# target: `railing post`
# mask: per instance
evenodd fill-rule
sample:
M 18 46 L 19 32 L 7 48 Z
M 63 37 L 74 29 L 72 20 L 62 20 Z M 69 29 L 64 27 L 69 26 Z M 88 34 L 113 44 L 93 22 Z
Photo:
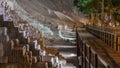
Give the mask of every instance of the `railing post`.
M 83 59 L 82 54 L 81 45 L 82 47 L 81 43 L 82 45 L 82 41 L 78 33 L 77 29 L 76 28 L 76 32 L 77 38 L 76 36 L 77 40 L 76 39 L 77 43 L 77 54 L 79 66 L 79 68 L 81 68 L 82 63 L 81 65 L 82 62 L 83 64 L 82 57 Z
M 110 43 L 108 42 L 109 40 L 109 33 L 107 31 L 107 45 Z
M 80 43 L 79 45 L 80 40 L 78 38 L 77 41 L 77 56 L 80 56 Z
M 89 47 L 89 68 L 91 68 L 91 47 Z
M 116 51 L 118 51 L 118 34 L 116 34 Z
M 86 68 L 87 64 L 86 59 L 86 44 L 84 44 L 84 68 Z
M 108 45 L 110 48 L 110 42 L 111 38 L 110 37 L 110 33 L 108 33 Z
M 112 38 L 112 34 L 110 34 L 110 46 L 112 49 L 112 42 L 113 42 Z
M 81 63 L 82 61 L 81 66 L 81 68 L 83 68 L 84 64 L 83 65 L 84 61 L 84 57 L 83 54 L 81 55 L 82 57 Z
M 82 40 L 83 39 L 80 39 L 81 43 L 80 44 L 81 48 L 80 46 L 81 54 L 81 68 L 85 67 L 84 66 L 84 53 L 83 55 L 84 51 L 84 44 Z
M 105 30 L 104 32 L 104 36 L 103 40 L 105 43 Z
M 109 64 L 108 66 L 107 64 L 106 68 L 110 68 Z
M 105 43 L 107 43 L 107 32 L 105 30 Z
M 95 54 L 94 57 L 94 68 L 98 68 L 98 61 L 97 54 Z
M 112 48 L 114 48 L 114 40 L 115 42 L 114 37 L 115 35 L 113 33 L 112 38 Z
M 81 46 L 82 50 L 81 48 L 82 52 L 84 52 L 84 42 L 82 40 Z

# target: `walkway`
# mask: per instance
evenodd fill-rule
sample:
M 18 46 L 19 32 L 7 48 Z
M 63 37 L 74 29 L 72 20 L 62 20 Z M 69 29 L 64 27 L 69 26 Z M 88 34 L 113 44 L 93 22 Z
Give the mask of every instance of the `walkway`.
M 83 40 L 95 51 L 96 51 L 97 54 L 110 65 L 111 68 L 120 68 L 120 53 L 118 53 L 111 48 L 106 45 L 103 41 L 97 38 L 91 34 L 87 32 L 85 28 L 81 28 L 79 31 L 78 29 L 79 35 L 82 39 Z M 102 67 L 100 68 L 105 68 L 103 67 Z
M 74 42 L 75 42 L 75 40 L 61 39 L 57 40 L 55 40 L 54 43 L 51 44 L 51 47 L 50 45 L 46 47 L 53 48 L 57 48 L 60 53 L 62 54 L 65 59 L 67 63 L 61 67 L 64 68 L 78 68 L 78 64 L 77 53 L 77 47 Z M 70 38 L 69 36 L 74 36 L 75 39 L 75 36 L 73 35 L 71 35 L 68 33 L 64 34 L 61 34 L 65 36 L 63 37 Z

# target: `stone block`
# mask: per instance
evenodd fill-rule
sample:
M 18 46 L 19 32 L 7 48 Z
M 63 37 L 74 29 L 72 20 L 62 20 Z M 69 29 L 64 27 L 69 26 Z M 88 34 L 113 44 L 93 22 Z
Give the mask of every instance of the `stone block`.
M 15 47 L 20 46 L 19 39 L 15 39 L 13 40 L 14 42 Z
M 13 49 L 12 50 L 12 55 L 19 57 L 24 56 L 26 52 L 26 47 L 24 46 L 22 47 L 16 47 Z
M 0 15 L 0 22 L 3 21 L 3 15 Z
M 40 54 L 40 50 L 34 50 L 33 52 L 32 50 L 33 56 L 39 56 Z
M 2 43 L 0 43 L 0 57 L 4 56 L 4 47 Z
M 0 35 L 7 35 L 7 28 L 5 27 L 0 27 Z
M 48 68 L 48 63 L 46 62 L 39 62 L 36 64 L 36 68 Z
M 20 39 L 19 37 L 20 43 L 21 44 L 29 44 L 30 40 L 31 39 L 27 38 L 21 37 Z
M 33 56 L 32 59 L 32 63 L 37 63 L 37 57 Z
M 8 56 L 8 63 L 17 63 L 17 58 L 14 56 Z
M 0 63 L 8 63 L 8 57 L 4 56 L 0 57 Z
M 10 40 L 9 36 L 7 35 L 3 35 L 1 36 L 0 37 L 0 42 L 4 43 L 3 44 L 3 45 Z
M 14 26 L 13 21 L 4 21 L 4 27 L 11 28 L 15 27 Z
M 42 56 L 37 56 L 37 61 L 40 62 L 42 61 Z

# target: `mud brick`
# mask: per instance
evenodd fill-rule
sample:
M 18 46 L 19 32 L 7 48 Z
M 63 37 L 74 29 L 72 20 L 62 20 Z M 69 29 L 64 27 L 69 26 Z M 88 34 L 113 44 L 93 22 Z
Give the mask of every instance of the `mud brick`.
M 15 47 L 20 46 L 19 41 L 19 39 L 15 39 L 13 40 L 14 42 Z
M 29 55 L 27 55 L 27 63 L 32 63 L 32 57 L 29 57 Z
M 50 61 L 54 59 L 54 56 L 42 56 L 42 61 L 44 62 L 48 62 L 48 66 L 51 67 L 52 67 L 52 65 L 53 61 Z
M 29 44 L 30 46 L 30 50 L 33 51 L 35 50 L 35 45 L 34 47 L 35 43 L 34 42 L 30 42 Z
M 41 46 L 39 45 L 37 45 L 37 49 L 40 50 L 41 50 Z
M 4 24 L 1 20 L 0 23 L 0 27 L 4 27 Z
M 38 41 L 36 39 L 34 42 L 33 40 L 35 50 L 38 50 Z
M 9 36 L 7 35 L 3 35 L 1 36 L 0 37 L 0 42 L 4 43 L 3 44 L 3 45 L 10 40 Z
M 37 57 L 33 56 L 32 59 L 32 63 L 37 63 Z
M 42 60 L 42 56 L 37 56 L 37 62 L 41 62 Z
M 29 63 L 29 58 L 27 54 L 25 58 L 24 56 L 19 57 L 21 56 L 15 58 L 17 58 L 17 63 L 25 63 L 23 64 Z
M 29 56 L 27 54 L 23 56 L 24 58 L 24 62 L 22 63 L 28 63 L 29 61 Z
M 14 48 L 14 43 L 11 39 L 10 41 L 5 43 L 4 45 L 5 51 L 5 56 L 10 56 L 13 48 Z
M 23 33 L 19 33 L 18 39 L 19 38 L 23 38 L 23 36 L 24 38 Z
M 12 50 L 12 55 L 20 57 L 20 56 L 24 56 L 26 52 L 26 47 L 24 46 L 22 47 L 17 47 L 13 49 Z
M 23 26 L 25 25 L 23 24 L 19 24 L 19 28 L 22 30 L 25 30 L 23 29 L 24 27 Z
M 28 55 L 31 59 L 32 57 L 32 51 L 26 51 L 26 55 Z
M 4 47 L 2 43 L 0 43 L 0 57 L 3 56 L 4 56 Z
M 26 31 L 24 29 L 23 34 L 24 38 L 26 35 Z
M 30 37 L 27 37 L 28 43 L 30 43 Z
M 0 27 L 0 35 L 7 35 L 7 28 L 5 27 Z
M 29 63 L 32 63 L 32 52 L 30 50 L 28 53 L 29 61 Z
M 3 15 L 0 15 L 0 22 L 3 22 Z
M 17 59 L 16 56 L 8 56 L 8 63 L 17 63 Z
M 37 41 L 39 42 L 37 43 L 41 45 L 41 49 L 44 49 L 45 47 L 44 41 L 43 40 L 39 40 L 41 41 Z
M 23 38 L 22 40 L 24 44 L 28 44 L 30 41 L 30 39 L 28 38 Z
M 27 43 L 26 47 L 26 51 L 31 51 L 29 50 L 30 48 L 30 47 Z
M 45 56 L 46 55 L 46 51 L 44 50 L 40 50 L 40 54 L 41 56 Z
M 33 42 L 34 40 L 33 36 L 29 36 L 30 40 L 30 42 Z
M 19 37 L 19 33 L 15 27 L 11 28 L 9 28 L 7 32 L 11 39 L 15 39 Z
M 40 50 L 33 50 L 35 51 L 31 51 L 33 52 L 33 56 L 39 56 L 40 54 Z
M 24 55 L 24 63 L 30 63 L 31 65 L 32 61 L 32 56 L 29 55 L 29 52 L 26 52 L 26 55 Z
M 21 37 L 23 38 L 19 38 L 20 42 L 20 44 L 28 44 L 30 41 L 30 39 L 28 38 Z
M 0 41 L 4 46 L 3 45 L 4 48 L 4 52 L 5 50 L 4 55 L 6 56 L 10 55 L 12 47 L 15 45 L 10 41 L 8 36 L 4 36 L 0 37 L 1 38 L 3 39 L 0 39 Z
M 13 21 L 4 21 L 4 26 L 8 28 L 13 28 L 14 26 Z
M 42 56 L 42 61 L 51 62 L 52 59 L 54 59 L 53 56 Z
M 10 47 L 11 51 L 15 46 L 15 44 L 13 40 L 11 40 L 10 43 L 11 49 Z
M 39 62 L 35 65 L 36 67 L 34 68 L 48 68 L 48 63 L 46 62 Z
M 15 32 L 18 32 L 19 34 L 19 28 L 18 27 L 14 27 Z
M 8 63 L 8 57 L 4 56 L 0 57 L 0 63 Z
M 37 42 L 39 41 L 35 40 L 33 41 L 34 45 L 37 45 L 39 43 Z

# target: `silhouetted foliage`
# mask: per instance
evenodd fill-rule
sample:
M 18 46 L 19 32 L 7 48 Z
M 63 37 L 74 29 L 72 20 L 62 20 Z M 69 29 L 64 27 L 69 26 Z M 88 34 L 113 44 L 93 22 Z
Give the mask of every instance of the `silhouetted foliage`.
M 102 4 L 102 0 L 74 0 L 75 7 L 76 5 L 78 9 L 79 8 L 81 12 L 85 13 L 83 14 L 88 14 L 96 12 L 99 13 L 101 13 Z M 112 15 L 113 15 L 115 19 L 120 21 L 119 18 L 120 20 L 120 0 L 104 0 L 104 10 L 105 12 L 112 13 Z

